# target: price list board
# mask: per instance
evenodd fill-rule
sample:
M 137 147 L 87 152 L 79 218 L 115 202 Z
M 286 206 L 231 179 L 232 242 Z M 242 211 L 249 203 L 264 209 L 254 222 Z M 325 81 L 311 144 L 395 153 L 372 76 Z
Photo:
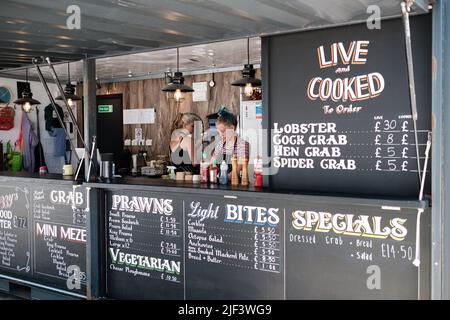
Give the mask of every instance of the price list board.
M 86 244 L 87 240 L 86 221 L 86 209 L 88 201 L 86 189 L 80 186 L 69 186 L 33 186 L 31 196 L 33 201 L 31 205 L 33 250 L 33 269 L 35 278 L 59 288 L 82 294 L 86 292 Z
M 127 192 L 115 192 L 107 192 L 107 293 L 109 297 L 121 299 L 183 299 L 184 295 L 183 287 L 184 283 L 183 246 L 183 203 L 177 199 L 169 198 L 167 194 L 163 193 Z
M 384 208 L 344 205 L 336 205 L 328 207 L 321 205 L 305 204 L 291 207 L 286 211 L 291 220 L 286 230 L 286 299 L 415 299 L 427 297 L 427 279 L 424 283 L 420 297 L 419 294 L 419 272 L 426 280 L 430 253 L 425 249 L 419 257 L 416 251 L 417 209 Z M 429 231 L 430 226 L 429 211 L 425 211 L 421 219 L 421 230 L 422 242 L 429 243 Z M 413 263 L 422 259 L 420 268 Z
M 418 208 L 422 206 L 405 208 L 372 204 L 358 205 L 352 202 L 337 204 L 329 199 L 315 203 L 305 200 L 288 199 L 280 200 L 248 196 L 206 195 L 170 192 L 107 191 L 108 216 L 107 269 L 107 294 L 108 298 L 133 299 L 184 299 L 191 300 L 214 299 L 227 300 L 263 299 L 411 299 L 424 298 L 430 294 L 426 278 L 429 273 L 430 210 L 425 208 L 420 221 L 420 240 L 416 236 Z M 417 254 L 416 241 L 420 241 L 422 256 Z M 421 258 L 420 269 L 412 263 Z M 422 282 L 419 289 L 419 277 Z
M 431 126 L 431 62 L 430 17 L 426 15 L 411 18 L 411 27 L 413 34 L 414 70 L 416 79 L 417 119 L 415 127 L 412 114 L 402 22 L 399 18 L 383 22 L 380 30 L 371 30 L 364 24 L 293 34 L 271 36 L 263 39 L 264 56 L 270 75 L 267 83 L 268 99 L 265 105 L 270 118 L 266 125 L 271 133 L 271 166 L 274 174 L 270 176 L 270 184 L 273 188 L 325 193 L 412 198 L 418 197 L 420 186 L 419 172 L 424 170 L 426 147 Z M 424 194 L 430 193 L 430 176 L 428 167 Z
M 32 273 L 31 270 L 31 239 L 29 231 L 30 217 L 29 218 L 30 196 L 30 190 L 26 187 L 17 187 L 0 184 L 0 269 L 0 273 L 4 272 L 21 277 L 30 277 Z
M 185 226 L 186 238 L 185 242 L 186 254 L 186 299 L 283 299 L 284 249 L 283 241 L 284 237 L 284 211 L 278 207 L 273 207 L 264 201 L 256 202 L 250 198 L 242 197 L 235 199 L 226 198 L 222 196 L 212 197 L 197 196 L 192 200 L 185 201 L 186 222 Z

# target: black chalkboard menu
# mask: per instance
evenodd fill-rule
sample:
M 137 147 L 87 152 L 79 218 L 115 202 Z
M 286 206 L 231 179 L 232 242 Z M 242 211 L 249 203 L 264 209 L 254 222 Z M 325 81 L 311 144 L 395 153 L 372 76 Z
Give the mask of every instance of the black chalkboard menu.
M 29 219 L 30 195 L 29 189 L 25 187 L 20 187 L 0 185 L 0 269 L 12 274 L 26 277 L 31 274 L 31 239 L 29 229 L 30 220 Z
M 271 166 L 276 173 L 270 177 L 270 187 L 312 192 L 395 197 L 417 197 L 420 189 L 415 134 L 410 103 L 408 78 L 402 19 L 381 21 L 381 29 L 370 29 L 364 24 L 267 37 L 263 38 L 263 62 L 266 86 L 264 107 L 269 117 L 267 125 L 270 130 Z M 423 170 L 426 145 L 431 124 L 431 22 L 429 15 L 411 17 L 411 28 L 418 113 L 417 132 L 420 166 Z M 428 182 L 425 193 L 431 188 Z
M 347 204 L 336 204 L 328 200 L 317 203 L 295 199 L 283 200 L 256 198 L 249 196 L 194 195 L 175 192 L 166 193 L 129 190 L 107 191 L 107 297 L 123 299 L 325 299 L 417 299 L 421 290 L 421 299 L 426 297 L 426 286 L 419 288 L 419 272 L 424 280 L 429 259 L 424 252 L 420 269 L 412 263 L 416 257 L 416 233 L 418 209 L 378 205 L 357 205 L 354 201 Z M 423 231 L 429 227 L 429 210 L 425 210 L 421 219 Z M 429 245 L 429 236 L 423 236 L 419 243 Z
M 41 281 L 46 282 L 64 289 L 82 293 L 86 293 L 86 243 L 87 239 L 86 224 L 86 193 L 85 188 L 78 186 L 69 186 L 65 187 L 57 186 L 55 187 L 33 187 L 32 192 L 32 206 L 31 213 L 32 217 L 33 263 L 34 276 Z
M 78 185 L 64 184 L 43 184 L 27 182 L 14 182 L 14 187 L 1 182 L 0 189 L 0 269 L 3 274 L 83 295 L 86 291 L 86 202 L 86 189 Z
M 144 192 L 107 192 L 107 293 L 109 297 L 121 299 L 183 299 L 184 272 L 183 257 L 183 210 L 182 203 L 163 193 L 153 193 L 149 195 Z
M 238 199 L 220 196 L 212 197 L 195 196 L 193 199 L 185 198 L 185 243 L 186 258 L 185 262 L 186 274 L 186 299 L 281 299 L 285 296 L 283 290 L 284 246 L 283 240 L 284 230 L 284 210 L 268 201 L 256 201 L 251 198 L 242 197 Z
M 413 264 L 416 254 L 416 225 L 417 209 L 384 208 L 344 205 L 302 204 L 288 208 L 290 219 L 286 232 L 286 295 L 288 299 L 419 299 L 419 268 Z M 429 212 L 420 219 L 423 226 L 421 234 L 425 235 L 424 229 L 429 228 Z M 422 268 L 428 268 L 426 256 L 428 247 L 423 256 Z

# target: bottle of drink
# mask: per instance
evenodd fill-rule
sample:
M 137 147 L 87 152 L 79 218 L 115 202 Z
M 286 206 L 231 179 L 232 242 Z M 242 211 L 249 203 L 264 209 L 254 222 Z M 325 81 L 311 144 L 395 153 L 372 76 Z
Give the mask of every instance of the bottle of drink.
M 205 153 L 203 153 L 203 157 L 200 167 L 201 183 L 208 183 L 208 174 L 209 174 L 208 170 L 209 164 L 207 161 L 207 154 Z
M 210 168 L 209 169 L 209 173 L 210 183 L 215 184 L 217 183 L 218 169 L 217 165 L 217 161 L 215 160 L 213 160 L 213 162 Z
M 219 183 L 223 185 L 226 185 L 228 182 L 228 165 L 227 165 L 225 160 L 223 160 L 220 167 L 220 174 Z

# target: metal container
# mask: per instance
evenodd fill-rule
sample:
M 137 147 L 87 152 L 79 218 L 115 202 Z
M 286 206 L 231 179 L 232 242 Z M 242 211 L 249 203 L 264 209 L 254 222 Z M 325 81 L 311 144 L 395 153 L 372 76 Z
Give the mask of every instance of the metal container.
M 101 156 L 101 170 L 100 174 L 101 178 L 106 179 L 112 179 L 113 177 L 113 154 L 111 153 L 102 153 Z

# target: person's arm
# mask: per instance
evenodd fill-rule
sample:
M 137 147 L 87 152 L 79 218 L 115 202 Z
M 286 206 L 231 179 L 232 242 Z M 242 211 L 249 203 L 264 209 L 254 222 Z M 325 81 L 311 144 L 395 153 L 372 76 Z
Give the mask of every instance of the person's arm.
M 222 139 L 219 139 L 216 143 L 213 154 L 212 155 L 210 160 L 210 164 L 211 166 L 213 162 L 215 159 L 217 163 L 218 161 L 218 157 L 219 155 L 222 151 Z
M 172 152 L 176 150 L 176 149 L 179 145 L 181 140 L 182 140 L 182 136 L 180 135 L 176 135 L 178 136 L 173 137 L 171 141 L 170 142 L 170 149 Z
M 193 157 L 194 153 L 193 146 L 193 141 L 191 137 L 187 136 L 185 137 L 184 137 L 180 144 L 180 147 L 188 152 L 188 155 L 192 165 L 195 165 Z

